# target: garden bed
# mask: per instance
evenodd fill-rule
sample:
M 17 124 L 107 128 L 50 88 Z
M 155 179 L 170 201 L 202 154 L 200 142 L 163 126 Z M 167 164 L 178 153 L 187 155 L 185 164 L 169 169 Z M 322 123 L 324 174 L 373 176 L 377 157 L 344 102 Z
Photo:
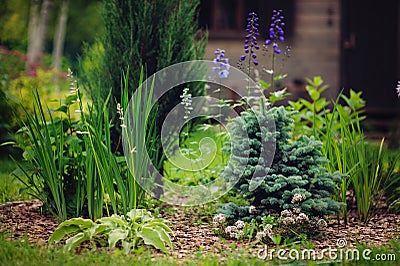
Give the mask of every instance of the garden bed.
M 263 246 L 254 242 L 250 242 L 224 239 L 214 234 L 212 226 L 212 215 L 207 207 L 178 207 L 166 205 L 159 207 L 161 217 L 170 221 L 170 226 L 174 233 L 173 241 L 174 245 L 172 256 L 177 259 L 194 258 L 200 255 L 220 256 L 222 260 L 226 260 L 226 255 L 235 250 L 250 257 L 256 257 L 258 252 Z M 357 243 L 372 247 L 379 247 L 386 244 L 391 240 L 400 239 L 400 215 L 386 213 L 382 212 L 375 217 L 366 225 L 358 222 L 356 218 L 350 217 L 348 225 L 338 224 L 336 217 L 329 217 L 327 230 L 323 235 L 312 239 L 312 247 L 316 250 L 321 250 L 329 247 L 336 248 L 338 239 L 345 239 L 348 247 L 356 247 Z M 48 239 L 57 226 L 55 219 L 48 215 L 42 215 L 40 211 L 42 204 L 39 200 L 19 201 L 0 205 L 0 232 L 6 234 L 10 240 L 18 240 L 27 239 L 31 244 L 42 246 L 46 244 Z M 154 256 L 162 256 L 161 252 L 154 250 Z M 310 242 L 298 243 L 304 245 Z

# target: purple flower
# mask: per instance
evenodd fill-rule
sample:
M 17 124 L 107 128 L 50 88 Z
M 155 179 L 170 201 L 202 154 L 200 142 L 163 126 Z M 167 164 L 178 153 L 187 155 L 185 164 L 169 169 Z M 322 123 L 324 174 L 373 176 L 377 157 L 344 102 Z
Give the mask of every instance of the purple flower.
M 249 12 L 249 16 L 247 19 L 247 24 L 246 29 L 247 35 L 245 36 L 244 47 L 244 52 L 245 54 L 241 56 L 239 61 L 240 63 L 244 61 L 250 53 L 249 61 L 255 65 L 257 66 L 258 65 L 258 61 L 256 60 L 257 56 L 255 52 L 257 50 L 260 48 L 257 43 L 257 37 L 259 36 L 258 27 L 259 27 L 257 14 L 253 12 L 251 12 L 250 14 Z
M 210 70 L 214 73 L 216 73 L 218 70 L 218 74 L 219 78 L 227 78 L 229 74 L 230 65 L 229 62 L 229 58 L 225 58 L 225 50 L 219 49 L 219 48 L 215 50 L 214 55 L 216 55 L 216 56 L 213 61 L 215 66 Z
M 276 54 L 280 54 L 282 52 L 281 51 L 278 46 L 278 41 L 283 42 L 284 42 L 285 38 L 284 37 L 284 33 L 283 26 L 284 28 L 285 24 L 283 21 L 284 17 L 281 15 L 282 11 L 283 10 L 273 10 L 273 13 L 269 30 L 269 38 L 266 40 L 265 45 L 268 46 L 271 44 L 273 49 Z
M 224 69 L 225 70 L 221 70 L 218 74 L 220 79 L 221 78 L 227 78 L 229 74 L 228 70 Z

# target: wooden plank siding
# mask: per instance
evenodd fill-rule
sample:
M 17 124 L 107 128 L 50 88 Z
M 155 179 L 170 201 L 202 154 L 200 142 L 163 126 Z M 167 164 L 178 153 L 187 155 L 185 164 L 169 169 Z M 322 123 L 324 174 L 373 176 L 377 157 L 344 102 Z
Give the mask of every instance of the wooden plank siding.
M 288 77 L 285 80 L 285 85 L 291 88 L 295 88 L 294 80 L 302 80 L 306 77 L 310 78 L 316 75 L 321 75 L 330 88 L 325 95 L 330 98 L 335 97 L 339 89 L 340 39 L 340 0 L 298 0 L 294 2 L 294 19 L 293 34 L 280 46 L 284 47 L 288 45 L 291 47 L 291 56 L 283 61 L 278 58 L 275 71 L 282 73 L 287 73 Z M 244 37 L 239 31 L 237 38 L 224 39 L 214 38 L 210 38 L 206 53 L 206 59 L 211 59 L 214 57 L 213 53 L 216 48 L 225 49 L 232 65 L 235 65 L 237 61 L 243 52 L 243 43 Z M 270 16 L 260 18 L 269 24 Z M 267 63 L 269 59 L 264 57 L 264 62 Z M 267 32 L 267 28 L 259 30 Z

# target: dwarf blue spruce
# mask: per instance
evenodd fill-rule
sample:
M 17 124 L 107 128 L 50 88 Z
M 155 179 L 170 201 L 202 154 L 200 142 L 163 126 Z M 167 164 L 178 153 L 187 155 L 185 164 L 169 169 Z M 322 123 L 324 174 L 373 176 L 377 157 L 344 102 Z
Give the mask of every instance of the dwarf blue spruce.
M 293 129 L 292 113 L 288 111 L 283 107 L 274 107 L 260 112 L 243 111 L 240 117 L 233 118 L 229 125 L 232 135 L 232 155 L 227 168 L 222 175 L 227 182 L 239 180 L 234 186 L 234 190 L 248 200 L 247 206 L 239 206 L 233 203 L 221 205 L 219 210 L 229 221 L 242 220 L 249 223 L 253 218 L 260 222 L 263 217 L 272 213 L 276 213 L 296 207 L 302 212 L 308 215 L 320 217 L 327 214 L 335 214 L 339 212 L 341 204 L 330 197 L 337 192 L 340 177 L 339 173 L 330 174 L 325 166 L 328 160 L 322 155 L 322 144 L 313 137 L 302 136 L 293 143 L 290 139 L 290 133 Z M 304 199 L 300 203 L 291 201 L 296 194 L 304 195 Z M 273 157 L 272 164 L 268 164 L 268 153 Z M 271 130 L 271 122 L 275 123 L 276 130 Z M 245 167 L 244 171 L 237 171 L 238 167 Z M 270 144 L 273 140 L 276 144 L 274 149 Z M 246 134 L 250 140 L 244 142 Z M 254 189 L 254 183 L 258 184 Z

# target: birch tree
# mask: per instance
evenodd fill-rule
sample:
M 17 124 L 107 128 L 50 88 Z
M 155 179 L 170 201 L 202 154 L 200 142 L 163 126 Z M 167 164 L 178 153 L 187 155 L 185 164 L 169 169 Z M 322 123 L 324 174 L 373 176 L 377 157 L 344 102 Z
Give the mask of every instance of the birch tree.
M 52 0 L 42 0 L 44 1 L 36 0 L 31 0 L 30 15 L 28 29 L 28 56 L 27 67 L 28 69 L 39 62 L 40 58 L 44 51 L 46 35 L 47 33 L 49 16 L 52 3 Z
M 58 71 L 60 71 L 61 61 L 61 60 L 63 53 L 65 38 L 66 30 L 68 15 L 68 9 L 69 1 L 67 0 L 61 0 L 60 14 L 58 18 L 57 28 L 56 26 L 53 43 L 52 63 L 52 67 Z

